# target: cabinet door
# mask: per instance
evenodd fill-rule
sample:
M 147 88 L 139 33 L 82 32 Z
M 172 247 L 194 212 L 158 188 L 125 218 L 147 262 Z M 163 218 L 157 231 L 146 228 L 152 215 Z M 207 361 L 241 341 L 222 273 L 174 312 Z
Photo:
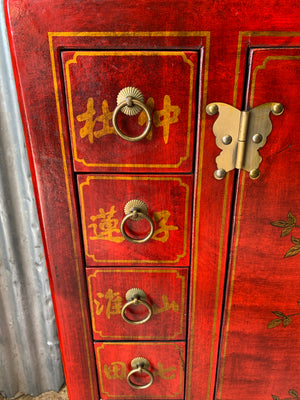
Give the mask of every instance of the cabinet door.
M 250 109 L 266 102 L 274 101 L 282 103 L 285 109 L 281 116 L 273 118 L 273 129 L 264 148 L 259 151 L 263 160 L 260 167 L 261 175 L 259 179 L 253 181 L 242 171 L 238 178 L 238 194 L 234 221 L 227 293 L 227 299 L 223 329 L 223 337 L 220 356 L 217 399 L 222 400 L 252 399 L 259 400 L 271 399 L 278 400 L 299 398 L 300 392 L 299 378 L 300 370 L 299 358 L 300 346 L 300 276 L 299 272 L 300 250 L 300 165 L 299 104 L 300 50 L 295 48 L 252 48 L 249 53 L 251 62 L 249 71 L 246 103 Z

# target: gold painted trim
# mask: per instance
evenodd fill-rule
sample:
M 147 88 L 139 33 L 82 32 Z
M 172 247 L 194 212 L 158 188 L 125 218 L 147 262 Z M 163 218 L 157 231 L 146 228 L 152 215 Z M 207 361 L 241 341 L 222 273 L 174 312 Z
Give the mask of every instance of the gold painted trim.
M 262 64 L 257 66 L 256 67 L 253 72 L 253 76 L 251 86 L 250 97 L 249 104 L 252 109 L 253 106 L 254 98 L 255 86 L 256 88 L 257 73 L 261 70 L 266 69 L 267 65 L 267 63 L 271 61 L 282 60 L 300 60 L 300 56 L 267 56 L 264 60 Z M 287 48 L 282 48 L 283 52 Z
M 61 148 L 64 172 L 66 189 L 68 202 L 69 214 L 73 246 L 74 255 L 74 259 L 77 281 L 78 290 L 80 302 L 80 308 L 84 338 L 85 347 L 85 351 L 88 369 L 89 381 L 91 396 L 91 400 L 95 400 L 94 391 L 94 387 L 90 355 L 88 338 L 87 333 L 86 318 L 89 319 L 89 316 L 87 315 L 87 311 L 83 306 L 83 296 L 79 270 L 79 265 L 75 231 L 75 219 L 73 213 L 72 202 L 70 190 L 70 184 L 69 180 L 65 147 L 62 127 L 60 106 L 59 101 L 59 96 L 56 72 L 55 65 L 55 59 L 52 38 L 53 37 L 49 36 L 49 42 L 54 88 L 55 98 L 57 111 L 59 130 L 59 137 Z
M 183 322 L 184 318 L 185 304 L 186 278 L 184 275 L 180 275 L 181 271 L 177 270 L 165 269 L 144 269 L 142 270 L 137 268 L 135 269 L 97 269 L 93 274 L 89 275 L 87 280 L 88 284 L 88 290 L 90 309 L 92 322 L 93 332 L 99 334 L 100 337 L 105 338 L 109 338 L 109 340 L 123 340 L 127 339 L 152 340 L 175 340 L 175 338 L 183 333 L 184 324 Z M 91 282 L 92 278 L 96 278 L 97 273 L 127 273 L 125 274 L 132 273 L 136 274 L 143 273 L 151 273 L 162 274 L 160 273 L 176 274 L 176 279 L 181 279 L 181 290 L 180 325 L 180 331 L 174 332 L 173 336 L 160 336 L 150 335 L 134 336 L 130 335 L 130 336 L 103 335 L 101 331 L 96 330 L 96 319 L 94 311 L 93 303 L 93 299 L 92 284 Z M 187 269 L 182 269 L 184 270 L 188 273 Z
M 245 32 L 239 32 L 237 50 L 237 56 L 235 74 L 234 86 L 233 101 L 233 107 L 237 108 L 236 107 L 238 90 L 238 86 L 239 74 L 241 58 L 242 43 Z
M 112 32 L 106 31 L 108 32 L 99 32 L 48 32 L 49 37 L 109 37 L 195 37 L 210 36 L 210 31 L 155 31 L 149 32 L 151 31 L 126 32 L 122 31 Z
M 98 343 L 97 345 L 96 352 L 96 360 L 98 368 L 97 372 L 99 377 L 100 385 L 100 392 L 106 394 L 110 398 L 120 398 L 137 399 L 141 399 L 141 394 L 134 395 L 122 395 L 118 394 L 116 395 L 112 395 L 105 391 L 104 392 L 102 374 L 103 369 L 101 364 L 100 355 L 100 350 L 104 349 L 105 345 L 113 345 L 132 346 L 141 345 L 139 344 L 150 346 L 174 346 L 174 352 L 180 354 L 179 358 L 182 362 L 185 351 L 185 348 L 178 347 L 176 343 L 168 343 L 134 342 L 122 343 L 104 342 L 106 343 L 101 343 L 101 347 Z M 182 363 L 179 363 L 178 366 L 179 373 L 180 375 L 179 392 L 172 395 L 168 394 L 168 398 L 174 398 L 181 394 L 183 394 L 184 372 Z M 142 398 L 160 398 L 162 397 L 161 393 L 157 395 L 145 395 L 143 392 Z M 184 343 L 184 341 L 181 342 Z
M 186 54 L 182 51 L 104 51 L 99 51 L 96 50 L 92 51 L 78 51 L 74 52 L 73 58 L 65 62 L 66 73 L 67 93 L 69 107 L 71 135 L 73 146 L 74 160 L 77 162 L 82 164 L 87 167 L 123 167 L 130 168 L 128 167 L 139 168 L 177 168 L 186 160 L 190 157 L 190 146 L 192 134 L 191 132 L 192 120 L 192 113 L 194 84 L 194 65 L 192 61 L 187 58 Z M 156 56 L 162 56 L 166 57 L 171 56 L 181 56 L 184 63 L 188 64 L 190 68 L 189 98 L 188 103 L 188 113 L 186 141 L 186 154 L 180 157 L 178 164 L 145 164 L 95 163 L 88 162 L 83 158 L 78 158 L 76 134 L 75 130 L 71 84 L 70 73 L 70 64 L 77 64 L 77 58 L 85 56 L 93 57 L 108 56 L 116 57 L 121 56 L 141 56 L 145 57 Z
M 300 36 L 300 32 L 289 32 L 267 31 L 240 31 L 238 36 L 237 57 L 235 76 L 234 87 L 233 106 L 236 107 L 237 96 L 238 92 L 238 84 L 240 65 L 241 57 L 241 53 L 243 42 L 244 37 L 249 37 L 249 39 L 252 37 L 258 37 L 262 36 L 269 37 L 289 37 Z
M 92 176 L 88 176 L 86 180 L 79 185 L 79 196 L 81 209 L 83 237 L 84 237 L 85 253 L 86 257 L 91 258 L 94 262 L 106 264 L 111 263 L 129 264 L 133 263 L 140 264 L 175 264 L 179 262 L 182 257 L 183 259 L 186 255 L 187 247 L 187 241 L 188 231 L 187 227 L 188 225 L 189 203 L 189 191 L 190 187 L 182 181 L 180 177 L 168 177 L 138 176 L 110 176 L 94 175 Z M 83 187 L 89 185 L 92 180 L 118 180 L 141 181 L 169 181 L 178 182 L 180 187 L 182 186 L 186 189 L 185 202 L 184 231 L 183 232 L 183 250 L 182 254 L 176 255 L 176 260 L 149 260 L 145 259 L 141 260 L 135 260 L 131 259 L 127 260 L 111 260 L 97 259 L 95 254 L 89 254 L 89 241 L 87 235 L 87 230 L 85 216 L 85 207 L 84 202 Z
M 195 213 L 194 220 L 195 232 L 193 266 L 193 279 L 190 280 L 193 287 L 189 289 L 192 291 L 191 306 L 191 310 L 190 319 L 191 317 L 189 340 L 189 354 L 187 354 L 188 371 L 186 378 L 186 396 L 187 400 L 190 400 L 192 393 L 192 382 L 193 360 L 196 356 L 193 351 L 194 343 L 195 322 L 196 308 L 197 281 L 198 265 L 198 255 L 199 233 L 199 229 L 201 225 L 200 220 L 200 210 L 201 200 L 202 182 L 203 160 L 204 150 L 205 130 L 206 116 L 207 94 L 209 64 L 210 44 L 210 32 L 206 37 L 206 45 L 201 56 L 204 57 L 204 65 L 203 88 L 202 94 L 200 93 L 200 100 L 202 97 L 202 105 L 201 116 L 199 150 L 198 172 L 197 189 L 196 201 L 194 207 Z M 208 397 L 210 393 L 210 386 L 208 389 Z M 210 364 L 209 369 L 212 370 L 212 364 Z

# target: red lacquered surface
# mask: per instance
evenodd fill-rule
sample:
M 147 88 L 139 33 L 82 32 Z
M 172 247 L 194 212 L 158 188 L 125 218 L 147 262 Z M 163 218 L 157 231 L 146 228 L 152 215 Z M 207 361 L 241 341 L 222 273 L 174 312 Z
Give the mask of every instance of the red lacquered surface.
M 205 111 L 208 83 L 210 82 L 211 101 L 219 98 L 220 92 L 218 87 L 214 85 L 214 80 L 222 77 L 223 101 L 231 102 L 234 78 L 230 78 L 230 71 L 235 65 L 236 44 L 225 54 L 220 40 L 214 40 L 215 46 L 211 49 L 211 34 L 207 29 L 211 24 L 215 29 L 215 20 L 202 27 L 203 31 L 198 30 L 202 24 L 190 25 L 192 19 L 186 20 L 186 24 L 181 25 L 183 8 L 177 15 L 179 23 L 171 23 L 172 31 L 161 31 L 161 25 L 156 18 L 149 16 L 148 26 L 142 18 L 135 19 L 136 13 L 125 4 L 119 4 L 123 11 L 121 20 L 113 18 L 107 18 L 114 3 L 104 4 L 81 3 L 86 16 L 83 20 L 77 12 L 77 6 L 68 3 L 66 12 L 63 2 L 54 4 L 45 3 L 39 5 L 14 3 L 9 5 L 8 18 L 11 22 L 11 38 L 22 109 L 26 134 L 43 230 L 54 302 L 69 395 L 72 400 L 93 399 L 98 397 L 91 346 L 92 336 L 85 322 L 87 295 L 84 289 L 85 284 L 82 254 L 78 249 L 66 251 L 80 244 L 77 209 L 75 203 L 75 189 L 73 179 L 71 148 L 63 79 L 61 73 L 60 49 L 125 49 L 173 49 L 198 50 L 200 56 L 199 87 L 196 131 L 198 135 L 196 157 L 196 182 L 194 200 L 195 226 L 193 244 L 194 251 L 191 260 L 190 321 L 189 332 L 187 398 L 212 397 L 217 355 L 224 269 L 226 258 L 227 238 L 230 204 L 229 195 L 233 177 L 223 182 L 216 182 L 213 177 L 215 167 L 214 158 L 217 154 L 210 124 L 205 136 Z M 40 51 L 32 52 L 32 40 L 23 42 L 24 30 L 41 44 Z M 169 14 L 169 9 L 162 7 L 158 13 L 163 21 Z M 56 221 L 60 221 L 62 239 L 57 241 Z M 130 26 L 123 25 L 125 14 L 130 15 Z M 186 13 L 194 12 L 195 2 Z M 77 332 L 70 336 L 70 325 Z M 200 383 L 192 386 L 192 377 Z M 31 10 L 27 17 L 25 11 L 27 7 Z M 210 65 L 214 66 L 212 72 L 208 75 Z M 61 282 L 61 275 L 68 278 Z M 149 3 L 149 9 L 153 10 L 153 4 Z M 41 10 L 48 16 L 40 16 Z M 66 264 L 66 253 L 70 259 Z M 26 60 L 26 67 L 22 60 Z
M 118 269 L 103 269 L 88 268 L 87 273 L 87 280 L 94 340 L 130 340 L 134 339 L 145 340 L 185 340 L 186 331 L 187 296 L 188 284 L 188 269 L 150 269 L 140 268 L 130 269 L 126 268 Z M 143 290 L 147 296 L 145 300 L 152 309 L 152 317 L 146 322 L 139 325 L 133 325 L 124 320 L 121 316 L 122 307 L 127 303 L 126 296 L 127 291 L 136 288 Z M 149 312 L 144 304 L 127 306 L 125 316 L 135 322 L 145 319 Z
M 115 398 L 134 399 L 146 398 L 155 399 L 182 399 L 184 395 L 184 374 L 185 346 L 183 342 L 149 342 L 111 343 L 95 343 L 95 349 L 99 379 L 99 384 L 103 399 L 111 399 Z M 126 379 L 128 374 L 132 369 L 131 362 L 135 357 L 143 357 L 147 359 L 150 365 L 149 370 L 153 375 L 153 383 L 149 388 L 143 389 L 136 389 L 129 386 Z M 141 386 L 149 382 L 149 377 L 146 373 L 141 374 L 137 373 L 130 377 L 134 384 Z
M 218 152 L 211 129 L 215 118 L 205 116 L 205 105 L 214 101 L 226 102 L 241 109 L 243 102 L 244 75 L 248 65 L 247 53 L 250 46 L 300 46 L 299 34 L 300 13 L 293 0 L 282 2 L 275 0 L 264 2 L 253 0 L 250 5 L 239 1 L 182 1 L 166 2 L 139 1 L 134 7 L 127 1 L 76 1 L 57 0 L 53 1 L 6 0 L 7 20 L 17 85 L 40 217 L 69 395 L 71 400 L 98 399 L 96 372 L 89 317 L 81 236 L 69 127 L 66 93 L 61 63 L 61 51 L 115 51 L 134 50 L 199 52 L 199 65 L 195 131 L 197 135 L 195 157 L 194 222 L 190 271 L 190 297 L 187 360 L 186 399 L 212 399 L 214 392 L 219 340 L 232 194 L 233 172 L 224 181 L 217 181 L 212 177 Z M 219 379 L 223 386 L 224 394 L 231 400 L 241 399 L 242 394 L 234 387 L 236 373 L 243 382 L 236 387 L 242 388 L 243 400 L 257 398 L 255 394 L 246 392 L 248 378 L 240 366 L 239 355 L 235 363 L 231 361 L 230 373 L 220 370 Z M 295 396 L 297 374 L 289 369 L 272 389 L 267 382 L 264 398 L 274 396 L 283 399 Z M 277 75 L 274 82 L 267 80 L 268 98 L 255 94 L 255 102 L 278 101 L 273 90 L 276 86 L 285 89 L 286 83 Z M 246 181 L 244 193 L 252 199 L 260 193 L 245 191 L 261 182 Z M 275 221 L 283 220 L 289 214 L 285 211 L 268 217 Z M 222 355 L 226 358 L 226 330 L 224 330 Z M 252 213 L 248 221 L 254 228 L 257 222 Z M 234 347 L 228 339 L 229 356 Z M 279 232 L 279 227 L 269 225 L 270 230 Z M 248 289 L 241 284 L 237 289 L 243 292 Z M 276 354 L 276 344 L 273 345 L 271 358 Z M 275 334 L 282 325 L 269 330 Z M 233 312 L 228 329 L 235 320 Z M 280 243 L 289 237 L 277 237 Z M 260 235 L 262 225 L 254 233 Z M 260 380 L 259 386 L 260 396 L 263 390 Z M 277 191 L 279 189 L 278 181 L 274 179 Z M 255 364 L 259 372 L 266 371 Z M 273 122 L 278 123 L 285 114 Z M 221 388 L 218 397 L 223 397 Z M 256 356 L 251 352 L 249 359 Z M 272 201 L 267 208 L 272 209 Z M 294 322 L 286 330 L 295 326 Z M 270 163 L 273 157 L 267 157 Z M 297 245 L 291 241 L 290 246 Z M 266 265 L 270 266 L 269 258 Z
M 169 265 L 188 266 L 190 261 L 191 204 L 193 188 L 193 176 L 135 176 L 83 175 L 78 177 L 80 202 L 82 219 L 82 225 L 85 248 L 86 263 L 91 266 L 102 265 Z M 121 230 L 121 221 L 125 217 L 124 208 L 127 202 L 137 199 L 147 204 L 148 214 L 154 225 L 154 233 L 146 243 L 132 243 L 123 237 Z M 124 227 L 125 233 L 130 237 L 141 240 L 146 237 L 150 231 L 150 224 L 145 218 L 140 221 L 127 220 Z
M 218 399 L 254 398 L 258 400 L 269 398 L 280 399 L 295 398 L 295 391 L 299 390 L 300 315 L 299 304 L 299 289 L 300 283 L 299 266 L 300 248 L 299 211 L 300 197 L 298 188 L 300 184 L 300 140 L 298 123 L 299 71 L 300 49 L 279 49 L 251 49 L 252 62 L 249 80 L 248 103 L 251 108 L 270 100 L 281 102 L 285 108 L 284 113 L 279 117 L 273 117 L 273 130 L 266 145 L 260 152 L 263 159 L 261 166 L 261 179 L 251 182 L 242 172 L 239 183 L 239 195 L 237 211 L 237 220 L 232 252 L 232 258 L 224 334 L 219 384 Z
M 195 127 L 196 78 L 198 74 L 198 53 L 178 51 L 103 51 L 97 51 L 62 52 L 62 56 L 68 108 L 69 128 L 71 133 L 74 165 L 77 171 L 113 171 L 120 170 L 161 172 L 162 171 L 188 172 L 192 170 Z M 117 95 L 125 87 L 137 87 L 144 95 L 144 103 L 151 112 L 153 122 L 151 131 L 146 138 L 134 143 L 123 139 L 116 135 L 112 123 L 112 114 L 117 105 Z M 120 129 L 129 137 L 141 134 L 146 126 L 147 118 L 144 111 L 135 116 L 127 116 L 120 111 L 117 120 Z

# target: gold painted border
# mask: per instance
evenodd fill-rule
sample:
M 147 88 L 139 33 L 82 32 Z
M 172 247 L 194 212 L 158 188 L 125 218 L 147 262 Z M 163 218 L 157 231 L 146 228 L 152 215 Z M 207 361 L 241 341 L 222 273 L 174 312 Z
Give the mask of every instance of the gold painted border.
M 282 60 L 300 60 L 300 56 L 281 56 L 277 55 L 279 56 L 268 56 L 264 59 L 263 64 L 256 66 L 256 67 L 253 72 L 253 76 L 251 86 L 250 97 L 249 104 L 251 108 L 253 107 L 254 95 L 256 85 L 257 73 L 261 70 L 266 69 L 267 65 L 267 63 L 271 61 Z M 282 48 L 282 51 L 286 50 L 286 48 Z
M 86 356 L 88 364 L 90 381 L 91 396 L 91 400 L 95 400 L 93 389 L 93 383 L 91 369 L 91 361 L 88 346 L 86 326 L 84 318 L 85 311 L 83 308 L 82 291 L 79 273 L 78 255 L 77 254 L 74 224 L 75 224 L 72 206 L 65 148 L 64 141 L 64 133 L 62 127 L 62 120 L 58 87 L 57 74 L 55 60 L 53 41 L 55 37 L 153 37 L 204 37 L 206 42 L 203 46 L 203 52 L 200 56 L 204 56 L 204 64 L 203 85 L 200 94 L 200 99 L 202 99 L 201 114 L 199 159 L 198 164 L 197 201 L 195 212 L 195 249 L 194 262 L 197 267 L 200 218 L 200 202 L 202 186 L 202 175 L 205 129 L 207 97 L 208 76 L 210 47 L 210 31 L 157 31 L 153 32 L 48 32 L 49 47 L 51 60 L 54 90 L 57 112 L 59 131 L 59 138 L 61 147 L 69 211 L 75 260 L 76 260 L 75 267 L 77 275 L 77 280 L 85 341 Z M 192 369 L 195 320 L 196 299 L 196 285 L 194 282 L 193 289 L 193 295 L 191 319 L 191 326 L 190 330 L 191 334 L 189 352 L 186 356 L 189 361 L 189 375 L 187 381 L 186 395 L 188 400 L 191 396 Z M 225 217 L 225 212 L 223 207 L 223 213 L 221 231 L 224 231 Z M 194 266 L 194 271 L 193 278 L 195 283 L 197 276 L 197 268 Z M 220 242 L 220 256 L 222 259 L 223 246 L 222 239 Z M 207 398 L 209 398 L 211 385 L 208 385 Z M 219 264 L 217 274 L 220 278 L 221 268 Z M 219 297 L 218 286 L 216 289 L 216 299 Z M 212 371 L 212 360 L 209 367 L 210 375 Z M 213 327 L 213 332 L 216 332 L 216 320 Z M 228 180 L 226 180 L 226 188 L 228 187 Z M 214 347 L 212 344 L 212 353 Z M 226 198 L 224 196 L 224 204 Z
M 188 228 L 187 230 L 188 222 L 190 189 L 189 185 L 183 182 L 180 177 L 148 176 L 130 176 L 92 175 L 88 175 L 86 181 L 79 184 L 79 195 L 81 210 L 81 215 L 85 252 L 86 257 L 91 258 L 94 262 L 106 264 L 116 263 L 125 264 L 123 263 L 129 264 L 133 263 L 140 264 L 175 264 L 179 262 L 181 258 L 186 257 L 187 246 Z M 85 216 L 85 210 L 83 190 L 83 186 L 89 186 L 90 182 L 94 180 L 118 180 L 141 181 L 169 181 L 178 182 L 179 186 L 183 186 L 186 189 L 185 202 L 184 229 L 183 234 L 183 250 L 182 254 L 176 256 L 176 260 L 148 260 L 150 259 L 136 260 L 132 259 L 126 260 L 111 260 L 97 259 L 95 254 L 89 254 L 89 241 L 87 235 L 87 230 Z
M 262 37 L 260 36 L 269 37 L 295 37 L 300 36 L 300 32 L 291 32 L 281 31 L 283 32 L 275 31 L 240 31 L 238 36 L 237 57 L 235 75 L 234 87 L 233 106 L 236 107 L 237 96 L 238 92 L 238 83 L 240 66 L 241 58 L 241 53 L 243 41 L 244 37 L 249 37 L 250 40 L 252 36 L 253 37 Z
M 102 32 L 98 31 L 88 32 L 71 32 L 65 31 L 67 32 L 48 32 L 49 38 L 58 37 L 210 37 L 210 31 L 118 31 L 114 31 L 108 32 L 110 31 Z
M 93 332 L 99 334 L 99 336 L 103 338 L 107 338 L 110 340 L 123 340 L 127 339 L 152 340 L 174 340 L 179 335 L 183 333 L 184 324 L 183 321 L 184 317 L 185 305 L 186 277 L 179 273 L 183 270 L 159 269 L 150 269 L 142 270 L 137 268 L 133 270 L 125 269 L 97 269 L 93 274 L 89 275 L 87 280 L 88 284 L 88 290 L 90 306 L 91 318 L 92 322 Z M 101 331 L 96 330 L 95 324 L 96 326 L 95 317 L 93 303 L 93 294 L 91 286 L 91 282 L 92 278 L 95 278 L 98 273 L 113 273 L 132 273 L 136 274 L 141 273 L 153 273 L 162 274 L 160 273 L 176 274 L 176 279 L 181 279 L 181 291 L 180 324 L 180 328 L 179 332 L 174 332 L 173 336 L 161 336 L 163 337 L 152 335 L 144 336 L 125 336 L 103 335 Z M 183 268 L 187 273 L 188 274 L 187 268 Z
M 94 361 L 90 357 L 89 345 L 87 327 L 85 319 L 88 310 L 85 309 L 83 305 L 83 292 L 79 269 L 79 256 L 77 249 L 75 227 L 75 218 L 73 213 L 71 192 L 68 171 L 68 167 L 62 125 L 62 116 L 60 108 L 59 91 L 58 92 L 57 74 L 55 66 L 55 60 L 52 36 L 48 34 L 51 63 L 53 78 L 54 89 L 57 113 L 59 130 L 59 138 L 61 149 L 66 189 L 69 212 L 70 223 L 74 255 L 74 264 L 76 273 L 78 290 L 80 302 L 80 308 L 84 338 L 85 348 L 85 352 L 88 368 L 89 384 L 90 388 L 91 400 L 96 400 L 94 394 L 94 385 L 92 373 L 92 364 Z M 89 316 L 87 316 L 88 320 Z
M 244 193 L 246 172 L 242 170 L 241 175 L 241 181 L 239 191 L 240 191 L 237 215 L 236 220 L 236 234 L 234 243 L 232 249 L 233 258 L 232 259 L 232 268 L 228 293 L 228 307 L 226 324 L 223 336 L 224 338 L 222 353 L 222 357 L 220 365 L 220 374 L 218 394 L 218 399 L 222 400 L 222 392 L 224 377 L 228 339 L 230 324 L 231 309 L 232 303 L 237 257 L 242 211 Z M 267 37 L 300 37 L 300 32 L 279 32 L 265 31 L 261 32 L 253 31 L 241 31 L 239 35 L 237 50 L 237 57 L 235 75 L 234 92 L 233 105 L 236 106 L 236 103 L 238 91 L 238 83 L 241 58 L 241 52 L 244 37 L 249 36 L 249 38 L 262 36 Z M 255 79 L 252 81 L 250 95 L 250 102 L 251 108 L 253 104 L 256 79 L 256 75 L 260 66 L 255 68 L 254 73 L 256 70 Z M 264 48 L 272 50 L 272 44 L 264 44 Z M 286 46 L 285 49 L 296 47 L 296 45 L 291 46 Z M 283 51 L 284 47 L 282 47 Z
M 192 114 L 194 84 L 194 65 L 192 61 L 187 58 L 185 52 L 181 51 L 104 51 L 99 51 L 96 50 L 92 51 L 76 51 L 73 56 L 74 57 L 65 63 L 66 71 L 67 94 L 69 106 L 70 120 L 71 135 L 73 146 L 74 160 L 79 163 L 81 163 L 87 167 L 119 167 L 150 168 L 178 168 L 183 162 L 189 158 L 190 154 Z M 70 64 L 77 64 L 77 57 L 87 56 L 91 57 L 102 56 L 149 56 L 181 56 L 184 62 L 190 66 L 190 79 L 189 88 L 188 111 L 188 119 L 186 140 L 186 152 L 185 156 L 180 156 L 178 164 L 125 164 L 103 163 L 90 163 L 82 159 L 78 158 L 76 135 L 74 121 L 73 106 L 70 73 Z
M 100 350 L 104 349 L 105 345 L 112 345 L 133 346 L 141 344 L 152 346 L 174 346 L 175 353 L 179 353 L 179 359 L 183 361 L 183 356 L 185 352 L 185 348 L 178 347 L 176 343 L 157 343 L 145 342 L 135 342 L 121 343 L 107 342 L 105 343 L 101 343 L 101 347 L 98 343 L 97 345 L 96 354 L 96 360 L 98 368 L 97 372 L 99 377 L 100 385 L 100 392 L 106 394 L 110 398 L 121 398 L 136 399 L 140 399 L 141 397 L 146 398 L 153 398 L 162 399 L 162 394 L 156 395 L 150 395 L 146 396 L 143 392 L 143 395 L 139 394 L 135 395 L 119 395 L 121 394 L 116 395 L 112 395 L 105 391 L 103 387 L 102 371 L 103 371 L 100 358 Z M 173 396 L 168 395 L 169 398 L 174 398 L 182 394 L 183 396 L 184 370 L 181 362 L 178 366 L 180 376 L 179 391 L 178 393 L 174 393 Z M 184 341 L 181 342 L 184 343 Z

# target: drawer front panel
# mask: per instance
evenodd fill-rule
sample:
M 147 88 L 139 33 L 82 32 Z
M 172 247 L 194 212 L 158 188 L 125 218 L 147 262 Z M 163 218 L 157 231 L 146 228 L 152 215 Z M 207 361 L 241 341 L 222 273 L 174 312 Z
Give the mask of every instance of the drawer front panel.
M 198 52 L 168 51 L 75 51 L 64 51 L 62 55 L 69 121 L 69 127 L 73 152 L 74 166 L 76 171 L 126 171 L 181 172 L 188 172 L 192 171 L 193 157 L 196 83 L 198 56 Z M 123 139 L 116 134 L 112 122 L 113 111 L 117 105 L 117 96 L 122 89 L 129 86 L 138 88 L 144 96 L 144 103 L 150 111 L 153 121 L 150 133 L 143 140 L 133 143 Z M 119 128 L 128 136 L 140 135 L 145 128 L 147 120 L 145 111 L 135 116 L 127 116 L 120 110 L 117 120 Z
M 143 398 L 160 399 L 183 399 L 184 395 L 184 375 L 185 353 L 185 344 L 182 342 L 175 342 L 163 343 L 157 342 L 139 343 L 134 342 L 130 343 L 95 343 L 95 349 L 101 398 L 104 399 L 139 399 Z M 150 365 L 149 370 L 153 377 L 153 384 L 149 387 L 145 389 L 137 389 L 130 386 L 127 381 L 127 376 L 132 370 L 131 361 L 137 357 L 142 357 L 148 360 Z M 150 381 L 149 375 L 145 372 L 140 374 L 137 372 L 130 377 L 131 381 L 135 384 L 140 386 L 145 384 Z
M 80 202 L 86 261 L 88 266 L 107 265 L 163 265 L 188 266 L 190 259 L 190 243 L 191 207 L 193 176 L 178 176 L 87 176 L 83 175 L 78 177 Z M 124 218 L 124 207 L 129 200 L 137 199 L 145 202 L 148 208 L 148 214 L 154 224 L 154 232 L 150 240 L 145 243 L 132 243 L 123 237 L 121 231 L 121 222 Z M 128 219 L 124 227 L 127 235 L 136 238 L 145 238 L 150 230 L 150 223 L 145 219 L 138 221 L 132 221 Z
M 131 339 L 150 340 L 184 340 L 186 327 L 186 317 L 188 274 L 187 269 L 128 269 L 105 269 L 87 268 L 87 278 L 92 324 L 94 340 L 127 340 Z M 138 288 L 144 291 L 146 295 L 145 301 L 149 304 L 152 310 L 152 314 L 149 320 L 141 324 L 132 324 L 130 320 L 136 322 L 146 319 L 149 314 L 147 307 L 142 303 L 135 305 L 129 305 L 125 310 L 125 315 L 130 321 L 126 321 L 121 316 L 122 307 L 131 300 L 126 300 L 126 294 L 128 290 Z

